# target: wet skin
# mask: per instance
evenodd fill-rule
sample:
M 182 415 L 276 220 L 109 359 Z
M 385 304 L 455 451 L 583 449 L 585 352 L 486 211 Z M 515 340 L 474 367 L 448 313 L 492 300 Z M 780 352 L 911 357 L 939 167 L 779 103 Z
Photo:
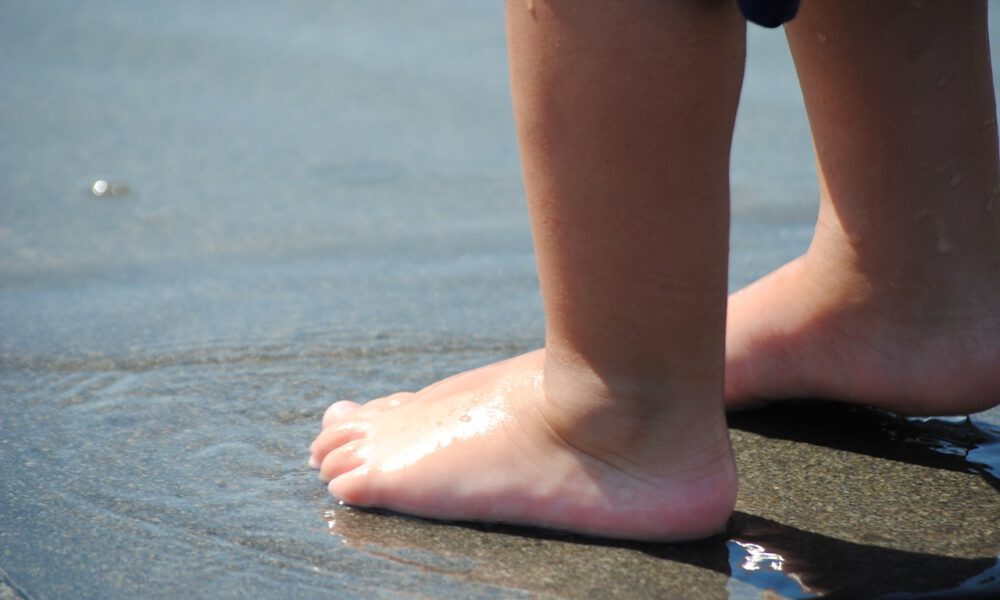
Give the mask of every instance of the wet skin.
M 808 2 L 787 31 L 809 111 L 820 178 L 820 212 L 813 243 L 806 254 L 726 300 L 729 147 L 742 75 L 744 25 L 733 3 L 637 1 L 609 5 L 553 0 L 507 2 L 514 105 L 547 325 L 545 349 L 447 379 L 414 394 L 398 394 L 366 403 L 339 402 L 329 407 L 310 459 L 335 496 L 350 504 L 381 507 L 427 517 L 525 524 L 603 536 L 651 540 L 684 540 L 719 532 L 734 507 L 737 481 L 723 408 L 814 395 L 911 414 L 952 414 L 985 409 L 1000 402 L 1000 173 L 984 3 Z
M 677 455 L 676 460 L 662 461 L 660 469 L 650 470 L 611 453 L 574 447 L 545 417 L 544 354 L 538 351 L 452 377 L 414 394 L 398 394 L 359 405 L 348 401 L 332 404 L 324 418 L 325 428 L 312 445 L 311 458 L 334 495 L 352 505 L 375 506 L 441 519 L 480 520 L 558 528 L 593 535 L 640 539 L 677 540 L 699 538 L 722 529 L 735 501 L 735 472 L 724 422 L 687 443 L 690 449 L 701 447 L 701 451 L 665 452 Z

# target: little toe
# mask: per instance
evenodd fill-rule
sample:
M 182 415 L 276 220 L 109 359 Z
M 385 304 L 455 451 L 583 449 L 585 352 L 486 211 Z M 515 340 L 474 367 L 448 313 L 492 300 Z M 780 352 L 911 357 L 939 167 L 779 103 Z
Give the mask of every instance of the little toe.
M 331 404 L 325 411 L 322 421 L 322 427 L 325 429 L 329 427 L 346 415 L 362 405 L 352 401 L 343 400 Z

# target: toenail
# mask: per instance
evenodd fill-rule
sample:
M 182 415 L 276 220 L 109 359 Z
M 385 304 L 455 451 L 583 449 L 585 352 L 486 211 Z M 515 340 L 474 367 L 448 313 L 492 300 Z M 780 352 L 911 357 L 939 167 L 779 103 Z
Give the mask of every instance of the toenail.
M 328 407 L 325 416 L 327 418 L 339 419 L 353 410 L 358 407 L 344 401 L 340 401 Z

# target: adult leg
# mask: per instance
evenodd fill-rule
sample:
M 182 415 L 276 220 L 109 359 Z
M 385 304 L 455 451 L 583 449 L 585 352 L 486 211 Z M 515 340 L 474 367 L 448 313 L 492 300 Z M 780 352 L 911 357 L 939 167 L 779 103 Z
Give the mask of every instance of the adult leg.
M 819 396 L 876 406 L 907 414 L 956 414 L 985 409 L 1000 402 L 1000 212 L 996 117 L 984 2 L 851 1 L 805 1 L 796 20 L 786 26 L 813 131 L 820 186 L 820 212 L 814 238 L 808 253 L 731 297 L 727 346 L 727 401 L 731 407 L 766 399 Z
M 509 0 L 507 14 L 514 103 L 547 322 L 546 349 L 455 377 L 412 395 L 399 395 L 364 405 L 333 404 L 311 454 L 333 493 L 351 504 L 380 506 L 429 517 L 486 520 L 561 528 L 589 534 L 646 539 L 684 539 L 712 534 L 722 528 L 735 502 L 736 477 L 723 410 L 723 385 L 728 215 L 728 157 L 744 59 L 744 24 L 734 3 L 724 0 L 639 0 L 582 3 L 576 0 Z

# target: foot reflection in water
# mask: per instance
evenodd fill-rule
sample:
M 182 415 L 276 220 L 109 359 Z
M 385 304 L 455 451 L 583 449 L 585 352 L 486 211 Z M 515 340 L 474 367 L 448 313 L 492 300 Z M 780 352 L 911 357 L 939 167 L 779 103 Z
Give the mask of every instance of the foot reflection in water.
M 755 598 L 760 596 L 762 591 L 772 592 L 783 598 L 796 599 L 815 598 L 818 594 L 807 588 L 796 573 L 786 573 L 784 567 L 785 559 L 779 554 L 767 551 L 764 547 L 757 544 L 735 540 L 728 540 L 727 545 L 729 550 L 730 570 L 730 580 L 727 585 L 730 598 Z

